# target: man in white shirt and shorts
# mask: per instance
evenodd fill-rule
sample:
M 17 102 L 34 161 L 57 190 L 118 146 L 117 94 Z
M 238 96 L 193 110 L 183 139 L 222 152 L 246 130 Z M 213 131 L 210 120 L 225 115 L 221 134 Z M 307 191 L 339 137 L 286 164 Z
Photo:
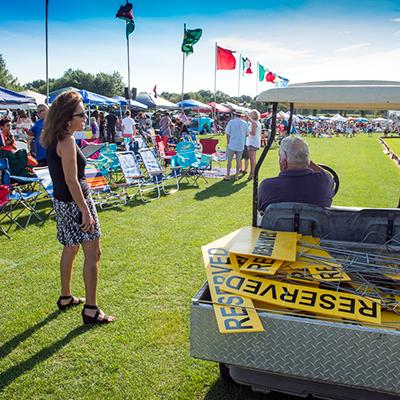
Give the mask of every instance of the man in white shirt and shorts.
M 227 125 L 225 130 L 227 137 L 227 148 L 226 152 L 227 162 L 227 173 L 223 180 L 230 180 L 230 171 L 232 163 L 233 157 L 236 156 L 236 174 L 235 179 L 239 179 L 240 168 L 242 155 L 244 150 L 246 139 L 249 133 L 249 127 L 248 123 L 241 118 L 241 113 L 235 113 L 235 117 L 229 121 Z
M 125 117 L 122 121 L 122 129 L 123 137 L 126 138 L 132 138 L 135 133 L 135 121 L 131 118 L 131 114 L 129 110 L 128 109 L 125 113 Z

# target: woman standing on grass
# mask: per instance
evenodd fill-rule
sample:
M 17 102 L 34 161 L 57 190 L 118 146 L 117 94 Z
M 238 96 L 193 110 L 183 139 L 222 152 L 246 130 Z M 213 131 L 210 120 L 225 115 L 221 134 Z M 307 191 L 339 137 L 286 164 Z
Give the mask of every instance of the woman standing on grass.
M 253 110 L 249 113 L 250 121 L 250 132 L 246 139 L 246 143 L 248 152 L 248 156 L 250 160 L 250 172 L 247 180 L 252 180 L 254 176 L 256 164 L 256 155 L 257 151 L 260 147 L 261 143 L 261 125 L 259 121 L 260 119 L 260 114 L 257 110 Z M 247 164 L 248 160 L 247 159 L 245 165 L 245 170 L 247 170 Z
M 75 142 L 73 133 L 84 129 L 86 115 L 80 94 L 73 92 L 65 92 L 58 96 L 51 106 L 46 117 L 44 131 L 41 137 L 41 144 L 46 148 L 49 171 L 53 182 L 54 194 L 53 204 L 56 216 L 57 226 L 57 238 L 64 247 L 60 261 L 61 283 L 61 295 L 57 302 L 58 308 L 62 311 L 81 303 L 85 300 L 71 295 L 71 278 L 74 260 L 81 244 L 84 252 L 84 268 L 83 273 L 86 296 L 86 303 L 82 311 L 83 322 L 87 324 L 94 323 L 102 324 L 112 322 L 114 317 L 108 316 L 97 307 L 96 292 L 98 277 L 98 264 L 100 256 L 100 228 L 96 209 L 89 193 L 89 187 L 85 178 L 85 158 Z

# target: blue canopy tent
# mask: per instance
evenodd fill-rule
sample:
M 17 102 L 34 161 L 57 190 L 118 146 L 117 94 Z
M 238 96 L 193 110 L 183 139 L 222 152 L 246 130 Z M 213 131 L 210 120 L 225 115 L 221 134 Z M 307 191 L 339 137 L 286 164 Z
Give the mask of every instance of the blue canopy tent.
M 148 108 L 147 105 L 144 104 L 135 100 L 131 100 L 129 101 L 123 97 L 121 96 L 113 96 L 113 99 L 118 101 L 121 106 L 129 106 L 130 103 L 130 108 L 143 110 Z
M 84 104 L 88 105 L 89 119 L 90 121 L 91 106 L 121 106 L 118 100 L 111 98 L 85 90 L 72 87 L 66 87 L 51 92 L 49 95 L 49 99 L 50 103 L 53 102 L 56 97 L 60 94 L 66 91 L 75 91 L 81 95 Z
M 59 89 L 50 93 L 50 98 L 49 96 L 50 103 L 60 94 L 66 91 L 74 91 L 78 92 L 81 96 L 84 104 L 90 105 L 99 106 L 105 106 L 103 105 L 110 106 L 115 105 L 120 106 L 118 100 L 111 98 L 98 94 L 85 90 L 72 87 L 67 87 L 65 88 Z
M 27 104 L 31 103 L 36 104 L 36 100 L 32 97 L 26 96 L 8 89 L 4 88 L 0 86 L 0 104 L 7 105 L 23 104 Z

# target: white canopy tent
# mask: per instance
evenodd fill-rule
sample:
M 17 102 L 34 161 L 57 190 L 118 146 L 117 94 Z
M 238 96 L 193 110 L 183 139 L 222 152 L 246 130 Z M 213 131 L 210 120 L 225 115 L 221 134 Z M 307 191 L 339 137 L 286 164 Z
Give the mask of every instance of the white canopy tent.
M 29 97 L 31 97 L 35 99 L 36 105 L 43 104 L 47 103 L 46 102 L 46 96 L 34 91 L 30 90 L 26 90 L 19 92 L 19 93 Z
M 331 121 L 340 122 L 347 122 L 347 118 L 344 117 L 339 114 L 334 115 L 332 118 L 330 118 Z
M 161 97 L 156 97 L 146 92 L 140 92 L 137 96 L 135 100 L 141 103 L 146 105 L 149 109 L 159 109 L 174 110 L 179 109 L 179 107 L 171 102 Z

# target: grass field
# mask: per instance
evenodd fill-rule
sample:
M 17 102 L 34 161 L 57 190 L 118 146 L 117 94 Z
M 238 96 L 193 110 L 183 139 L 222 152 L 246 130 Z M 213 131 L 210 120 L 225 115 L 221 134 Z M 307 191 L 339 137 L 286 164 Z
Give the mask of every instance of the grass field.
M 58 265 L 61 247 L 56 241 L 54 220 L 50 220 L 42 226 L 34 225 L 23 231 L 12 231 L 13 241 L 0 236 L 0 399 L 204 399 L 264 399 L 267 398 L 222 381 L 216 364 L 193 359 L 189 355 L 189 301 L 206 279 L 199 247 L 251 222 L 251 185 L 242 180 L 235 182 L 210 181 L 197 187 L 183 186 L 179 192 L 146 205 L 136 202 L 122 208 L 100 212 L 103 253 L 101 263 L 99 303 L 107 312 L 117 315 L 118 320 L 114 325 L 89 329 L 82 326 L 80 310 L 76 309 L 60 314 L 55 311 L 59 288 Z M 354 138 L 309 139 L 313 161 L 327 164 L 337 171 L 341 179 L 340 189 L 334 201 L 334 205 L 377 207 L 396 207 L 399 197 L 400 169 L 384 154 L 376 136 L 372 138 L 362 136 Z M 269 155 L 262 168 L 262 176 L 273 176 L 278 172 L 276 148 Z M 74 294 L 83 295 L 82 276 L 82 255 L 79 254 L 73 279 Z M 291 397 L 277 394 L 267 399 L 287 399 Z
M 400 156 L 400 138 L 392 138 L 390 139 L 385 139 L 386 143 L 390 148 L 396 155 Z

